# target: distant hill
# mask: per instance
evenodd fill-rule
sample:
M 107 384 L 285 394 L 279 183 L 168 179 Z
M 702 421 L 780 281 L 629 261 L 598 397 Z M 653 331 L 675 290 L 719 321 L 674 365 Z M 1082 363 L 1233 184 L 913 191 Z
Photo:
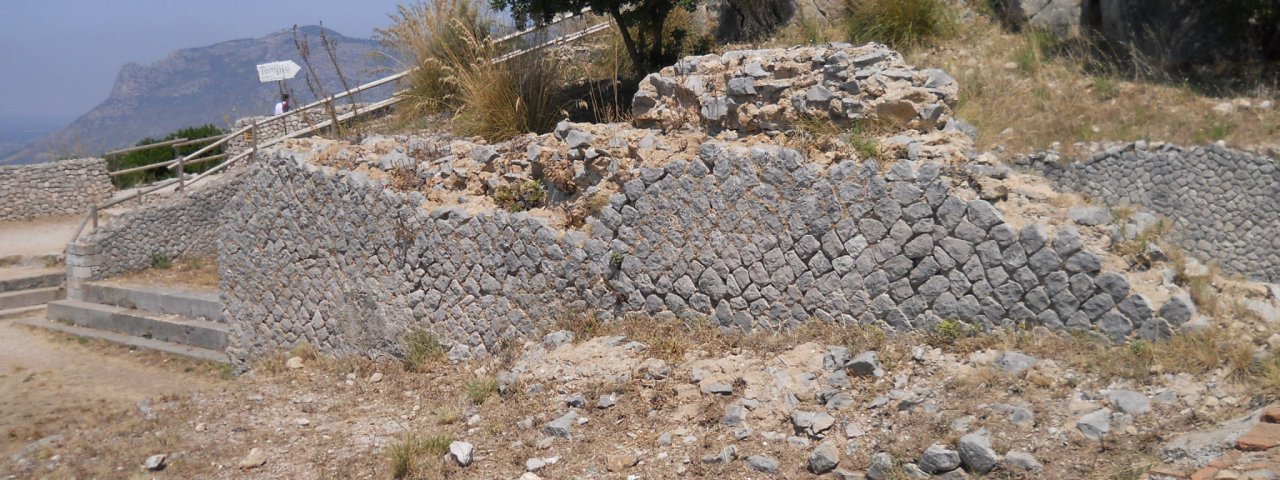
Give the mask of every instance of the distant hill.
M 294 105 L 300 105 L 314 100 L 304 78 L 308 73 L 295 46 L 293 32 L 289 29 L 258 38 L 227 41 L 210 46 L 179 50 L 149 66 L 130 63 L 121 68 L 109 97 L 66 127 L 0 159 L 0 164 L 27 163 L 66 157 L 93 155 L 132 144 L 146 137 L 158 137 L 184 127 L 211 123 L 223 127 L 240 117 L 269 114 L 279 94 L 276 83 L 259 83 L 255 65 L 272 61 L 293 60 L 305 68 L 287 84 L 294 95 Z M 351 87 L 391 74 L 392 64 L 382 46 L 373 40 L 347 37 L 326 28 L 324 33 L 337 43 L 338 61 Z M 331 94 L 344 90 L 320 41 L 321 27 L 307 26 L 298 28 L 310 38 L 311 60 L 326 93 Z M 391 92 L 389 85 L 360 100 L 375 101 L 387 97 Z

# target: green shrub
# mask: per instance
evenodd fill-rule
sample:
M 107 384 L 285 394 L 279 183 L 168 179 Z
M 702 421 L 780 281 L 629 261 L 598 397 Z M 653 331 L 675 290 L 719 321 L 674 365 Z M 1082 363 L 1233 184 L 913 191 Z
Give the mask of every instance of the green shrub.
M 154 164 L 176 159 L 173 146 L 162 146 L 128 153 L 121 156 L 109 158 L 108 169 L 114 171 Z M 148 170 L 120 175 L 111 179 L 117 188 L 128 188 L 138 185 L 175 177 L 177 171 L 162 167 Z M 224 133 L 222 129 L 211 124 L 200 126 L 183 128 L 158 139 L 149 137 L 137 142 L 134 146 L 140 146 L 182 138 L 192 140 L 220 135 Z M 218 165 L 218 160 L 191 166 L 184 166 L 184 173 L 198 173 Z M 177 153 L 184 156 L 194 153 L 208 144 L 197 144 L 177 148 Z M 218 146 L 201 156 L 211 156 L 221 154 L 224 147 Z
M 848 32 L 849 40 L 854 43 L 881 42 L 898 49 L 907 49 L 932 43 L 936 40 L 952 34 L 955 30 L 955 21 L 953 13 L 943 0 L 845 0 L 848 7 Z
M 151 256 L 151 264 L 152 268 L 161 269 L 170 269 L 173 265 L 173 261 L 168 255 L 163 252 L 154 252 Z
M 545 205 L 546 196 L 545 189 L 540 181 L 532 180 L 527 180 L 516 183 L 499 187 L 495 192 L 494 197 L 495 202 L 499 207 L 512 212 L 526 211 Z

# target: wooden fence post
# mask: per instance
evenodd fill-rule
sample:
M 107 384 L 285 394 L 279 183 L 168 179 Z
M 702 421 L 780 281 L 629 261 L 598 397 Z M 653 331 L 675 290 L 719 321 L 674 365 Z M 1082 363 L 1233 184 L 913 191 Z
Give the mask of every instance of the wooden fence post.
M 251 154 L 250 158 L 255 162 L 259 159 L 257 158 L 258 148 L 258 121 L 256 117 L 252 120 L 251 129 L 251 139 L 252 143 L 251 148 Z
M 176 188 L 177 191 L 181 191 L 185 187 L 184 170 L 184 156 L 179 152 L 179 147 L 175 145 L 172 147 L 177 161 L 177 168 L 176 173 L 178 180 L 178 184 Z

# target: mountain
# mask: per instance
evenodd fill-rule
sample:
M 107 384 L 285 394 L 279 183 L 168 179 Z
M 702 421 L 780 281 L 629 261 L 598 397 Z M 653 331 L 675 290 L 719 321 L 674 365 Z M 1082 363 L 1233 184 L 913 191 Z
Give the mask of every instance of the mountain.
M 177 50 L 158 62 L 147 66 L 131 63 L 121 68 L 108 98 L 69 125 L 0 160 L 0 164 L 24 163 L 76 156 L 96 155 L 106 151 L 134 144 L 144 138 L 161 136 L 184 127 L 211 123 L 225 128 L 238 117 L 270 114 L 279 93 L 277 83 L 259 83 L 255 65 L 274 61 L 293 60 L 304 69 L 286 84 L 293 97 L 292 103 L 299 106 L 315 100 L 304 79 L 310 74 L 296 47 L 292 28 L 259 38 L 234 40 L 205 47 Z M 394 72 L 388 51 L 375 41 L 345 36 L 325 28 L 324 34 L 336 45 L 338 63 L 351 88 Z M 327 95 L 343 91 L 342 84 L 321 42 L 321 26 L 298 27 L 299 38 L 304 35 L 309 39 L 311 63 Z M 386 85 L 360 101 L 375 101 L 385 98 L 391 93 L 391 87 Z

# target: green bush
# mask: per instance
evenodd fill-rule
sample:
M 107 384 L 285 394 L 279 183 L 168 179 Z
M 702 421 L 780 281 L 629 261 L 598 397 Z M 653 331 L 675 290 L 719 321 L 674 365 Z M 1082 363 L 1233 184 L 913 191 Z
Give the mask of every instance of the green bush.
M 175 159 L 173 146 L 164 146 L 133 152 L 109 159 L 108 170 L 115 171 L 163 162 Z M 117 188 L 128 188 L 138 185 L 175 177 L 176 171 L 162 167 L 113 177 L 113 182 Z M 135 147 L 182 138 L 193 140 L 221 135 L 225 132 L 215 125 L 208 124 L 201 126 L 183 128 L 158 139 L 146 138 L 136 143 Z M 220 163 L 215 161 L 184 167 L 185 173 L 199 173 Z M 198 144 L 178 148 L 178 155 L 189 155 L 208 145 Z M 201 156 L 210 156 L 221 154 L 224 147 L 218 146 Z
M 545 189 L 540 181 L 527 180 L 521 182 L 499 187 L 494 194 L 495 203 L 501 208 L 513 212 L 527 211 L 545 205 Z
M 162 252 L 154 252 L 151 257 L 152 268 L 161 269 L 170 269 L 173 264 L 172 259 L 166 254 Z
M 444 361 L 447 354 L 447 348 L 428 331 L 416 328 L 409 331 L 404 338 L 406 351 L 405 364 L 410 371 L 423 371 L 428 365 Z
M 955 19 L 953 13 L 943 0 L 845 0 L 848 7 L 848 30 L 849 40 L 854 43 L 881 42 L 897 49 L 906 49 L 929 44 L 940 38 L 950 35 L 955 29 Z

